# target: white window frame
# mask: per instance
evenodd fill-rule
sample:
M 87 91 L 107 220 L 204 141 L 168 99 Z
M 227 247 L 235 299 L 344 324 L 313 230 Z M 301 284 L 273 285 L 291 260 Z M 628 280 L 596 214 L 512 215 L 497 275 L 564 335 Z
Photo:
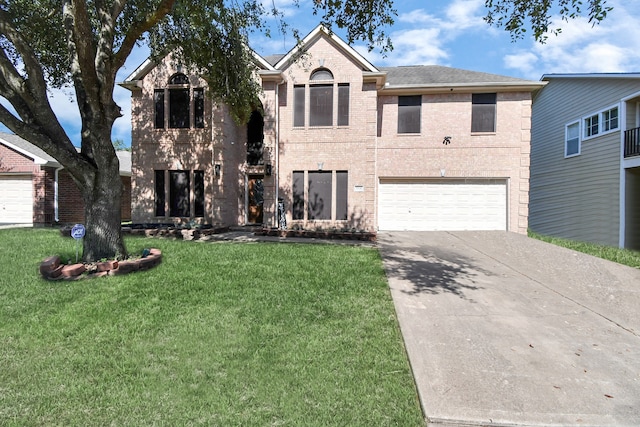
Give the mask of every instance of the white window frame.
M 584 132 L 583 138 L 586 139 L 592 138 L 600 135 L 600 121 L 599 123 L 600 115 L 598 114 L 593 114 L 582 119 L 583 126 Z M 595 126 L 594 124 L 595 121 Z
M 607 133 L 619 130 L 620 126 L 620 109 L 618 105 L 617 105 L 603 111 L 601 114 L 602 118 L 601 122 L 601 126 L 603 126 L 602 133 Z M 617 110 L 617 117 L 616 115 L 617 126 L 612 128 L 606 129 L 604 129 L 604 127 L 605 123 L 609 123 L 611 122 L 611 118 L 609 116 L 609 120 L 605 119 L 605 114 L 612 112 L 613 110 Z
M 581 118 L 582 134 L 582 141 L 583 141 L 602 136 L 610 133 L 619 131 L 621 127 L 620 128 L 621 116 L 620 118 L 621 111 L 620 104 L 618 103 L 593 113 L 586 115 Z M 614 110 L 617 109 L 617 127 L 605 130 L 604 124 L 605 122 L 605 114 Z M 595 128 L 595 132 L 589 136 L 587 133 L 591 124 L 590 121 L 595 116 L 598 122 Z
M 581 135 L 582 137 L 581 127 L 584 120 L 576 120 L 565 125 L 564 151 L 564 157 L 567 158 L 578 156 L 581 154 L 581 148 L 582 140 Z M 578 125 L 578 131 L 577 135 L 578 141 L 578 148 L 576 153 L 569 154 L 568 152 L 569 132 L 569 128 L 574 125 Z

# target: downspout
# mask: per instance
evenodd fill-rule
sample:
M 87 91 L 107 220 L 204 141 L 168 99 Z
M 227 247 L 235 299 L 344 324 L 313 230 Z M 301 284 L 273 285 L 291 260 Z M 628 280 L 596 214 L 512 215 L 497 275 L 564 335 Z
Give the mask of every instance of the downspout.
M 59 221 L 59 200 L 58 202 L 59 196 L 59 171 L 63 169 L 63 167 L 61 166 L 54 170 L 54 220 L 57 224 Z
M 275 187 L 276 185 L 275 194 L 275 201 L 276 203 L 274 213 L 275 219 L 274 223 L 276 228 L 280 228 L 279 213 L 279 135 L 280 124 L 279 119 L 279 88 L 284 82 L 284 78 L 280 83 L 276 83 L 275 98 L 275 119 L 276 123 L 275 130 L 276 133 L 275 138 L 275 175 Z

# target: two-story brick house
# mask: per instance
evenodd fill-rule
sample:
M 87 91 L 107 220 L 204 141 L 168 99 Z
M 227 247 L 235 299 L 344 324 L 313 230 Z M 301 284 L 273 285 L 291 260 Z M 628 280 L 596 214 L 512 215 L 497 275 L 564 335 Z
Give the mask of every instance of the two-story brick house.
M 159 62 L 146 61 L 121 84 L 132 90 L 132 214 L 134 223 L 194 223 L 230 226 L 252 224 L 274 227 L 279 226 L 278 199 L 283 201 L 288 225 L 309 228 L 353 228 L 363 230 L 432 230 L 497 229 L 523 233 L 527 232 L 531 106 L 531 93 L 545 83 L 437 66 L 393 67 L 377 68 L 338 37 L 318 27 L 288 54 L 264 58 L 256 54 L 257 77 L 262 85 L 261 106 L 257 106 L 247 126 L 237 126 L 224 106 L 211 104 L 204 81 L 195 75 L 188 75 L 168 57 Z

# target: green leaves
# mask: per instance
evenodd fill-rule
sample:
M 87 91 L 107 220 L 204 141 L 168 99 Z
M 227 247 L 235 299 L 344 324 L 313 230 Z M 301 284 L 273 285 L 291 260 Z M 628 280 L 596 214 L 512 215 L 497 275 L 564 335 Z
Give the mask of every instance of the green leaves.
M 347 40 L 350 44 L 356 41 L 363 41 L 367 44 L 369 51 L 378 48 L 384 53 L 393 50 L 391 41 L 385 29 L 392 27 L 397 12 L 393 6 L 393 0 L 314 0 L 313 5 L 313 14 L 321 17 L 319 22 L 330 30 L 334 24 L 338 27 L 347 29 Z
M 535 39 L 543 44 L 550 33 L 556 35 L 561 32 L 561 28 L 556 26 L 552 20 L 553 14 L 558 14 L 564 22 L 584 15 L 583 4 L 582 0 L 543 0 L 539 1 L 523 0 L 485 0 L 485 5 L 488 10 L 484 19 L 488 24 L 503 28 L 511 34 L 513 39 L 519 39 L 525 36 L 529 27 Z M 613 8 L 606 5 L 606 0 L 588 0 L 586 16 L 592 25 L 599 24 Z

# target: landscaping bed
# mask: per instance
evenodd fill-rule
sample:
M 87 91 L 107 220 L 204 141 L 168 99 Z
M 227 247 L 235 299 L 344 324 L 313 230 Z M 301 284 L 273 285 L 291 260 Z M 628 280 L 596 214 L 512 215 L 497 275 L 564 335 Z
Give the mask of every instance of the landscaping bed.
M 335 230 L 317 230 L 291 229 L 263 228 L 263 229 L 255 232 L 256 235 L 282 237 L 286 238 L 289 237 L 314 238 L 342 240 L 349 240 L 368 241 L 372 242 L 376 241 L 376 233 L 361 231 Z

